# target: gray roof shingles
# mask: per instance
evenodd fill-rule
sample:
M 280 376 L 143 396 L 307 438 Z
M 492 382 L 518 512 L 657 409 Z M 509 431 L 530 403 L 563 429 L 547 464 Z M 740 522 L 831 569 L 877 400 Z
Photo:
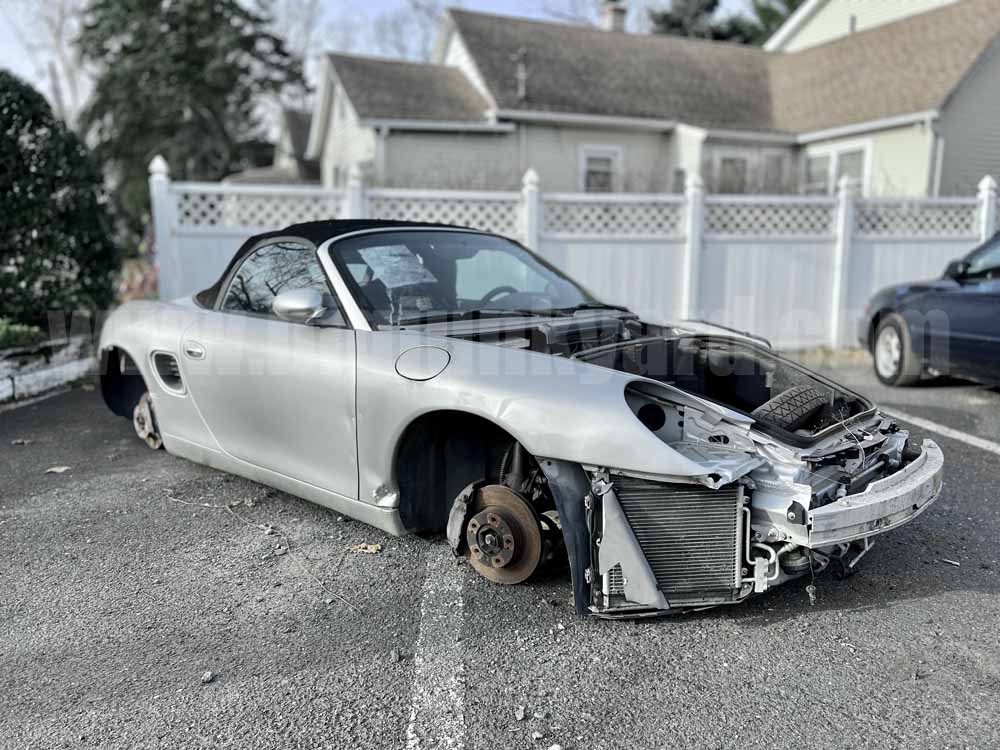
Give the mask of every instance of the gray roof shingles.
M 607 32 L 595 28 L 529 20 L 452 9 L 448 12 L 500 109 L 534 110 L 676 120 L 703 126 L 773 130 L 768 86 L 767 53 L 757 48 L 674 37 Z M 516 57 L 520 49 L 525 51 L 527 72 L 526 99 L 518 99 Z
M 329 60 L 361 119 L 429 120 L 477 122 L 484 121 L 489 104 L 459 70 L 449 66 L 337 54 L 329 54 Z

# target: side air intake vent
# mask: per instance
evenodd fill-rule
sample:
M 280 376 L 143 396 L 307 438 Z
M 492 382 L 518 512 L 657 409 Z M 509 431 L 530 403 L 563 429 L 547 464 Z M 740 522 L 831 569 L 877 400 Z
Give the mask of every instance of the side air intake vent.
M 661 590 L 671 606 L 695 606 L 728 602 L 738 598 L 740 590 L 743 525 L 743 495 L 740 486 L 730 486 L 716 490 L 690 485 L 659 483 L 622 476 L 614 479 L 614 492 Z
M 153 364 L 156 370 L 157 375 L 164 387 L 176 393 L 183 393 L 185 389 L 181 376 L 177 360 L 173 355 L 163 352 L 157 352 L 153 354 Z

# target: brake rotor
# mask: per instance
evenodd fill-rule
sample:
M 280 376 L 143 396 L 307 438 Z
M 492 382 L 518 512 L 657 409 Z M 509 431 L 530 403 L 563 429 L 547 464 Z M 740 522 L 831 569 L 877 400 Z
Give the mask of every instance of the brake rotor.
M 475 497 L 466 529 L 467 556 L 474 568 L 487 579 L 496 583 L 510 585 L 524 582 L 535 572 L 542 558 L 543 548 L 542 529 L 535 513 L 528 501 L 509 488 L 501 485 L 489 485 L 482 488 Z
M 136 434 L 151 448 L 158 451 L 162 446 L 162 439 L 158 432 L 149 393 L 145 391 L 133 411 L 133 424 Z

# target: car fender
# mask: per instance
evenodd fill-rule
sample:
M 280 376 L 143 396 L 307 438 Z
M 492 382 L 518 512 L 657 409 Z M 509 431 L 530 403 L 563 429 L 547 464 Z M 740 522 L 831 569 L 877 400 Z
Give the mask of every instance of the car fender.
M 637 381 L 648 383 L 666 400 L 702 409 L 714 421 L 736 414 L 655 381 L 565 358 L 406 331 L 359 332 L 357 396 L 360 498 L 384 497 L 393 479 L 396 448 L 407 427 L 419 417 L 437 411 L 460 411 L 481 417 L 504 429 L 533 455 L 579 464 L 685 480 L 707 474 L 705 468 L 669 447 L 639 421 L 626 402 L 625 387 Z M 419 382 L 398 375 L 393 365 L 400 352 L 428 344 L 448 350 L 450 363 L 435 377 Z

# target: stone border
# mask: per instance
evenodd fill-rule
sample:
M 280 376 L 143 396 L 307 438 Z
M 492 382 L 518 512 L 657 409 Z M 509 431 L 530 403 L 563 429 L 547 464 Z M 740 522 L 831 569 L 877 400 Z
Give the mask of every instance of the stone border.
M 93 337 L 88 334 L 45 342 L 37 345 L 0 350 L 0 405 L 30 399 L 93 374 L 96 370 L 96 362 Z

